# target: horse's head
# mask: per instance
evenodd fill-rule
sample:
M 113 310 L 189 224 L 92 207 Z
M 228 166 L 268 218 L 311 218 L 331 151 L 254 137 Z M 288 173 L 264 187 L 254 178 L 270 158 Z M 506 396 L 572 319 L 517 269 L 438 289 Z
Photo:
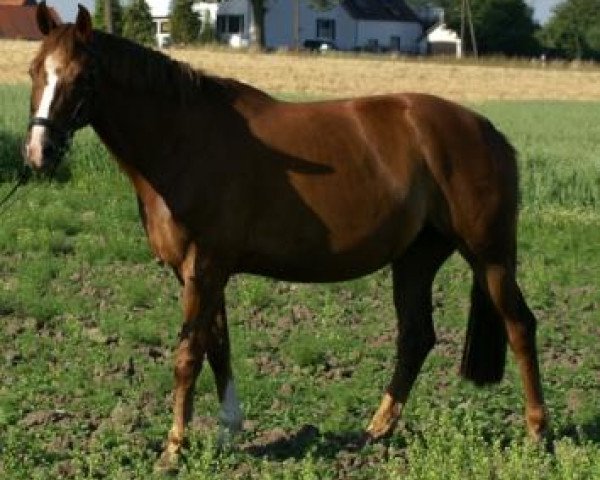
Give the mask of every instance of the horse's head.
M 71 137 L 76 130 L 88 124 L 90 120 L 93 91 L 93 60 L 91 52 L 91 43 L 93 34 L 90 13 L 80 4 L 75 24 L 59 25 L 43 1 L 38 5 L 36 14 L 38 27 L 44 37 L 40 48 L 30 67 L 32 86 L 30 105 L 30 119 L 27 138 L 23 150 L 25 161 L 35 170 L 52 170 L 57 166 L 69 146 Z

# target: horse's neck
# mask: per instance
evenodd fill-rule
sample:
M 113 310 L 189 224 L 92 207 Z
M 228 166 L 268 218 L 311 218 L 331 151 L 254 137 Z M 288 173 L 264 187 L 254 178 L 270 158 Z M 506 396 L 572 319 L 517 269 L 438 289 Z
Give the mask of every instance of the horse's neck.
M 151 179 L 159 177 L 167 161 L 171 172 L 177 169 L 177 158 L 164 158 L 165 145 L 171 145 L 177 141 L 178 132 L 176 126 L 171 124 L 169 120 L 177 115 L 172 111 L 168 111 L 167 101 L 153 99 L 151 95 L 144 95 L 111 87 L 99 92 L 99 100 L 95 110 L 92 126 L 102 141 L 121 164 L 126 164 L 141 172 L 146 178 Z

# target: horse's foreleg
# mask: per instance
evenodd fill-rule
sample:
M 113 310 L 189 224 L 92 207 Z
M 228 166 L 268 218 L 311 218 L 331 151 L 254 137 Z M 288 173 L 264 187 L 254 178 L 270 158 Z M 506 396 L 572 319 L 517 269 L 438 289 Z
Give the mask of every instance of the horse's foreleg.
M 173 425 L 169 432 L 167 444 L 157 467 L 161 469 L 176 467 L 178 458 L 184 439 L 186 423 L 192 418 L 194 388 L 196 379 L 201 370 L 204 357 L 209 350 L 214 339 L 212 332 L 213 327 L 218 321 L 219 313 L 222 309 L 224 282 L 211 271 L 199 271 L 196 257 L 193 250 L 186 258 L 178 272 L 183 282 L 182 298 L 184 314 L 184 321 L 180 334 L 179 344 L 176 352 L 174 369 L 175 385 L 173 393 Z
M 243 421 L 243 413 L 240 407 L 233 378 L 230 356 L 230 347 L 225 306 L 223 301 L 210 331 L 210 340 L 208 344 L 207 355 L 208 360 L 214 373 L 218 396 L 221 406 L 219 417 L 221 427 L 219 443 L 223 444 L 228 442 L 233 435 L 241 430 Z
M 435 342 L 432 314 L 432 284 L 436 273 L 442 264 L 454 250 L 454 245 L 435 231 L 426 227 L 402 256 L 393 263 L 393 277 L 394 299 L 398 321 L 397 356 L 394 374 L 378 409 L 367 428 L 367 433 L 370 438 L 377 439 L 392 433 L 400 416 L 402 407 L 406 402 L 413 384 L 426 357 Z

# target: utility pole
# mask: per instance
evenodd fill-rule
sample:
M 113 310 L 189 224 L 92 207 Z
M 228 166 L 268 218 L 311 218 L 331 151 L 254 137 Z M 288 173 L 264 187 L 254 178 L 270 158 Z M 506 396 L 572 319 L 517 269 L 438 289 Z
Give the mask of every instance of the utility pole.
M 470 32 L 471 40 L 471 46 L 474 58 L 478 58 L 478 52 L 477 45 L 474 28 L 472 16 L 472 12 L 470 4 L 470 0 L 461 0 L 461 40 L 464 45 L 465 33 L 466 28 L 465 23 L 468 22 Z
M 113 19 L 112 10 L 112 0 L 103 0 L 104 2 L 104 9 L 105 23 L 106 31 L 111 34 L 114 33 Z
M 294 0 L 293 9 L 293 40 L 294 48 L 297 52 L 300 48 L 300 44 L 299 19 L 300 16 L 299 11 L 299 0 Z

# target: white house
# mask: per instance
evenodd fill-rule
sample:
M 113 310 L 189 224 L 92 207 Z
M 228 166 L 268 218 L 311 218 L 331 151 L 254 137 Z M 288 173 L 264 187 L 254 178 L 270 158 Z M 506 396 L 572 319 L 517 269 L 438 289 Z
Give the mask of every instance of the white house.
M 425 53 L 423 45 L 424 21 L 401 0 L 342 0 L 339 5 L 324 11 L 313 8 L 308 0 L 269 0 L 264 24 L 266 48 L 276 48 L 316 47 L 324 45 L 342 50 L 360 50 L 365 49 L 375 51 L 389 50 L 407 53 Z M 253 14 L 250 0 L 196 1 L 194 8 L 204 22 L 211 22 L 215 26 L 218 37 L 233 46 L 247 46 L 252 38 Z M 168 23 L 163 23 L 167 17 L 170 0 L 148 0 L 155 21 L 160 45 L 164 45 L 164 35 L 168 35 Z
M 170 38 L 170 24 L 169 20 L 170 12 L 170 0 L 146 0 L 150 8 L 151 14 L 154 22 L 158 47 L 163 47 L 167 45 Z
M 458 58 L 462 58 L 462 41 L 456 32 L 450 29 L 443 23 L 438 23 L 431 28 L 427 33 L 428 53 L 440 55 L 454 55 Z
M 212 23 L 215 27 L 219 39 L 226 42 L 233 47 L 241 47 L 248 46 L 250 42 L 252 27 L 252 17 L 253 19 L 251 4 L 250 0 L 223 0 L 221 1 L 207 1 L 195 2 L 193 9 L 198 12 L 203 23 Z
M 265 23 L 265 34 L 266 46 L 271 48 L 312 46 L 321 42 L 341 50 L 367 50 L 378 51 L 387 50 L 408 53 L 420 53 L 424 26 L 423 22 L 406 4 L 403 0 L 344 0 L 332 9 L 320 10 L 313 8 L 307 0 L 290 1 L 272 0 L 266 14 Z

